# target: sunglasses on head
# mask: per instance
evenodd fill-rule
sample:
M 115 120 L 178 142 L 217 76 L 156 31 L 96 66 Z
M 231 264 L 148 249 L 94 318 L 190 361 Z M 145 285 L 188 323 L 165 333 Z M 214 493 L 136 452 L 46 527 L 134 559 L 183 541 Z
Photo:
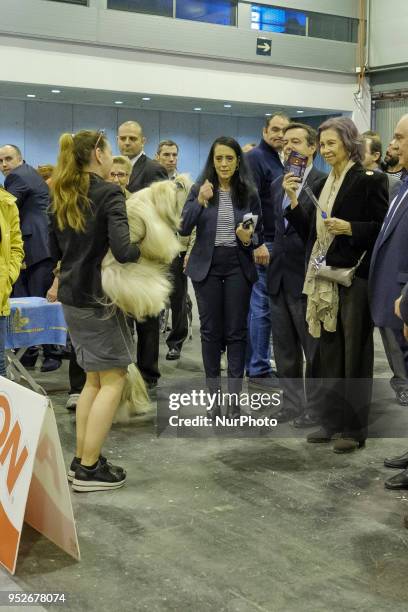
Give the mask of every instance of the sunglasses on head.
M 105 135 L 106 131 L 105 129 L 100 129 L 96 132 L 98 133 L 98 137 L 94 146 L 94 150 L 96 150 L 97 149 L 99 144 L 101 140 Z

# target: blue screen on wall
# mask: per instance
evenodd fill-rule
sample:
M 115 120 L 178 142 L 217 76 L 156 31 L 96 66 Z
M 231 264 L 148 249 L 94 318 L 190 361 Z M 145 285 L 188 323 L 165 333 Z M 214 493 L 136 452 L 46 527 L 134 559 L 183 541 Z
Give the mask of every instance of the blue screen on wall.
M 270 7 L 259 5 L 252 5 L 251 10 L 251 28 L 259 30 L 298 35 L 306 35 L 306 25 L 307 19 L 306 14 L 296 10 Z
M 236 25 L 236 1 L 232 0 L 177 0 L 176 5 L 176 17 L 178 18 L 224 25 Z

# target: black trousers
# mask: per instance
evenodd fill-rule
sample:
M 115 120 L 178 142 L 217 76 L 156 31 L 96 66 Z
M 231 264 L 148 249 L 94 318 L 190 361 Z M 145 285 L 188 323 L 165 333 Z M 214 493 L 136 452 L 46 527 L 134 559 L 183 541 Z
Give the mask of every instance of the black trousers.
M 350 288 L 339 286 L 339 310 L 336 331 L 332 333 L 323 330 L 320 342 L 320 364 L 323 388 L 322 421 L 328 431 L 358 440 L 364 440 L 367 436 L 368 419 L 371 400 L 374 356 L 373 335 L 373 323 L 371 319 L 368 300 L 367 280 L 356 277 Z
M 78 365 L 74 347 L 71 344 L 71 351 L 69 365 L 69 375 L 70 389 L 69 394 L 79 394 L 81 393 L 86 381 L 86 374 L 82 367 Z
M 306 321 L 306 296 L 295 297 L 288 291 L 282 283 L 278 293 L 270 297 L 270 302 L 274 356 L 278 375 L 283 390 L 284 410 L 299 414 L 305 411 L 311 413 L 317 412 L 320 399 L 319 384 L 319 364 L 320 360 L 318 339 L 313 338 L 308 331 Z M 304 372 L 304 357 L 307 365 Z
M 193 283 L 196 296 L 200 320 L 200 328 L 203 362 L 208 386 L 212 391 L 216 391 L 220 383 L 220 364 L 221 352 L 225 343 L 227 349 L 228 367 L 229 391 L 235 393 L 241 391 L 245 364 L 245 355 L 247 336 L 247 323 L 252 285 L 245 277 L 238 259 L 236 247 L 215 247 L 211 266 L 207 277 L 202 281 Z
M 22 269 L 13 289 L 13 297 L 45 297 L 53 281 L 53 263 L 50 257 L 25 269 Z
M 137 340 L 137 366 L 143 378 L 148 385 L 156 383 L 160 376 L 158 365 L 159 355 L 160 321 L 158 317 L 148 317 L 145 321 L 139 322 L 131 318 L 127 319 L 133 335 L 136 326 Z
M 393 376 L 390 381 L 391 387 L 396 393 L 402 391 L 408 391 L 408 343 L 403 334 L 402 329 L 394 329 L 381 327 L 379 329 L 387 359 L 391 370 L 393 372 Z
M 170 272 L 172 276 L 173 284 L 173 289 L 170 298 L 170 303 L 172 315 L 172 328 L 166 340 L 169 349 L 175 348 L 180 351 L 184 342 L 187 337 L 188 333 L 187 302 L 187 278 L 183 270 L 183 263 L 186 252 L 181 252 L 173 261 L 170 268 Z
M 51 258 L 47 258 L 25 269 L 22 269 L 13 289 L 12 297 L 45 297 L 53 281 L 54 276 L 53 271 L 54 266 Z M 44 358 L 61 359 L 61 352 L 57 345 L 43 345 Z M 35 361 L 39 352 L 37 347 L 30 347 L 25 353 L 22 359 L 23 362 Z

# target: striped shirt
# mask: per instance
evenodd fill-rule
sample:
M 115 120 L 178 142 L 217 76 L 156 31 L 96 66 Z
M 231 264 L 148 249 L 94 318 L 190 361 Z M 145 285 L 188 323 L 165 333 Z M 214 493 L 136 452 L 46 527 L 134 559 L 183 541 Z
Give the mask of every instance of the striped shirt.
M 215 246 L 221 246 L 236 247 L 235 220 L 233 206 L 230 191 L 224 191 L 220 189 L 219 191 L 217 224 Z

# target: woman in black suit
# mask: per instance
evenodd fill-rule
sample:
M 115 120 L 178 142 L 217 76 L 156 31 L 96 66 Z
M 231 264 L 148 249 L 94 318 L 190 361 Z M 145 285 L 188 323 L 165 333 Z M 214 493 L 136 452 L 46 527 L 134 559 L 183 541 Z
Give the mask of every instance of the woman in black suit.
M 298 205 L 296 194 L 298 180 L 291 174 L 286 174 L 283 184 L 292 204 L 285 215 L 306 242 L 308 267 L 304 288 L 308 300 L 306 317 L 311 335 L 320 338 L 321 373 L 324 380 L 325 392 L 322 404 L 322 429 L 308 436 L 308 442 L 328 442 L 337 434 L 334 444 L 334 452 L 348 452 L 364 446 L 367 433 L 368 414 L 371 398 L 374 353 L 373 348 L 373 325 L 369 310 L 367 282 L 372 250 L 387 210 L 388 202 L 388 182 L 384 174 L 364 170 L 361 162 L 363 155 L 362 140 L 353 121 L 345 116 L 325 121 L 319 128 L 319 150 L 332 169 L 324 184 L 319 200 L 319 209 L 315 208 L 311 218 Z M 352 285 L 348 287 L 317 277 L 315 269 L 315 260 L 324 253 L 327 265 L 342 268 L 349 268 L 358 265 Z
M 227 346 L 229 392 L 238 394 L 241 390 L 244 371 L 247 334 L 247 318 L 252 285 L 258 279 L 252 253 L 254 245 L 263 244 L 261 212 L 259 197 L 250 179 L 249 172 L 240 146 L 233 138 L 219 137 L 213 143 L 204 169 L 198 181 L 192 188 L 183 210 L 180 235 L 188 235 L 197 227 L 196 240 L 188 261 L 186 273 L 192 279 L 199 311 L 203 362 L 208 386 L 211 392 L 216 392 L 220 387 L 220 358 L 223 345 Z M 254 225 L 246 230 L 242 224 L 244 216 L 253 214 Z M 239 404 L 237 400 L 229 407 L 228 415 L 239 416 Z M 211 417 L 220 416 L 220 405 L 211 411 Z

